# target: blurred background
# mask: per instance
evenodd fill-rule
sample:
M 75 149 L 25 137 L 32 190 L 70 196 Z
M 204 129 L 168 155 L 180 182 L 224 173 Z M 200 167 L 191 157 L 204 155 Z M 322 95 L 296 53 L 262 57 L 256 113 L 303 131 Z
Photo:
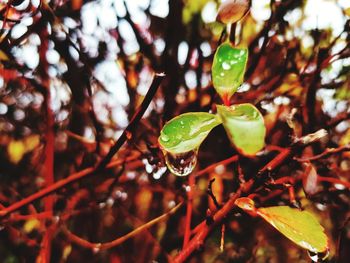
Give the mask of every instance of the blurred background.
M 59 181 L 78 171 L 94 166 L 105 155 L 127 126 L 151 85 L 154 74 L 163 72 L 167 75 L 138 125 L 136 131 L 114 158 L 122 162 L 105 172 L 90 176 L 58 190 L 50 202 L 39 200 L 2 219 L 0 234 L 0 262 L 38 262 L 47 230 L 52 229 L 50 262 L 166 262 L 182 248 L 186 210 L 184 205 L 174 215 L 110 250 L 93 250 L 75 243 L 64 229 L 92 242 L 100 243 L 112 240 L 167 212 L 181 201 L 187 201 L 188 179 L 174 176 L 167 170 L 157 140 L 164 123 L 179 114 L 192 111 L 215 111 L 215 103 L 222 103 L 211 84 L 211 62 L 225 26 L 215 21 L 220 1 L 202 0 L 106 0 L 94 1 L 72 0 L 54 0 L 43 3 L 39 0 L 2 0 L 0 6 L 0 204 L 6 207 L 50 184 L 47 177 L 50 151 L 54 154 L 51 160 L 53 181 Z M 244 83 L 232 99 L 233 103 L 249 102 L 255 104 L 264 115 L 267 131 L 266 144 L 287 147 L 293 139 L 322 128 L 329 132 L 327 140 L 312 148 L 299 153 L 299 158 L 319 154 L 327 148 L 344 146 L 350 144 L 350 44 L 350 0 L 252 0 L 250 13 L 236 26 L 236 44 L 249 49 L 249 59 Z M 307 254 L 259 219 L 240 214 L 226 219 L 225 250 L 220 252 L 220 228 L 214 231 L 200 250 L 193 254 L 188 262 L 310 262 Z M 345 262 L 350 257 L 349 186 L 320 182 L 309 188 L 297 181 L 295 188 L 297 199 L 317 216 L 330 238 L 330 262 Z M 216 209 L 206 192 L 209 179 L 216 178 L 212 190 L 221 204 L 238 188 L 242 175 L 247 181 L 276 154 L 265 149 L 256 159 L 240 158 L 240 162 L 218 166 L 207 173 L 197 177 L 193 192 L 192 229 L 205 219 L 207 208 Z M 293 160 L 279 169 L 273 177 L 310 175 L 310 171 L 324 177 L 334 177 L 349 181 L 350 157 L 349 153 L 341 153 L 309 164 L 308 169 L 300 162 Z M 222 126 L 214 129 L 199 151 L 199 162 L 195 172 L 236 154 L 226 137 Z M 288 190 L 267 199 L 267 192 L 260 192 L 262 206 L 288 204 Z M 24 216 L 38 213 L 43 216 Z

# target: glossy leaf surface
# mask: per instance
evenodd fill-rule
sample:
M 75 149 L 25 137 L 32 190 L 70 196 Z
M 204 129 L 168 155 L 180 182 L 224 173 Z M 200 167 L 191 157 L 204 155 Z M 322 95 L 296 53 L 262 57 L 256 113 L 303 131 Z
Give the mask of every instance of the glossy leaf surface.
M 229 43 L 222 43 L 218 48 L 214 56 L 212 68 L 212 78 L 214 87 L 218 93 L 224 100 L 228 99 L 237 91 L 239 87 L 243 82 L 244 75 L 247 61 L 248 57 L 248 49 L 235 48 Z
M 227 106 L 217 105 L 217 109 L 218 113 L 222 120 L 225 129 L 231 141 L 240 153 L 244 154 L 249 156 L 254 155 L 263 148 L 266 132 L 266 130 L 263 117 L 256 107 L 251 104 L 244 104 L 234 105 L 230 107 Z
M 306 211 L 302 211 L 288 206 L 277 206 L 264 208 L 252 208 L 252 200 L 248 198 L 240 198 L 236 200 L 236 205 L 250 213 L 254 209 L 254 213 L 258 215 L 264 219 L 280 232 L 293 242 L 309 251 L 316 253 L 328 251 L 328 240 L 323 228 L 312 214 Z
M 190 112 L 178 116 L 174 118 L 165 124 L 163 128 L 159 137 L 158 141 L 162 149 L 167 152 L 174 154 L 179 154 L 188 152 L 198 148 L 203 141 L 207 136 L 212 129 L 221 123 L 219 118 L 215 115 L 209 113 L 199 112 Z

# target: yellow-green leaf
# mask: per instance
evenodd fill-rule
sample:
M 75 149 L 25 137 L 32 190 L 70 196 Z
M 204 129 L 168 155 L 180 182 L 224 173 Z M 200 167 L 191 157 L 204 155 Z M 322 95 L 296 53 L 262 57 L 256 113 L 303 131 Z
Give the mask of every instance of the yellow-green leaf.
M 266 132 L 266 130 L 263 117 L 256 107 L 251 104 L 246 103 L 244 104 L 234 105 L 229 107 L 227 106 L 217 105 L 217 109 L 218 113 L 222 120 L 225 129 L 231 141 L 240 153 L 250 156 L 254 155 L 264 147 L 264 143 Z
M 278 206 L 262 208 L 258 208 L 252 207 L 253 201 L 248 198 L 240 198 L 236 200 L 236 205 L 249 213 L 253 212 L 261 217 L 294 243 L 311 252 L 316 253 L 326 252 L 328 249 L 328 239 L 324 231 L 324 229 L 313 215 L 307 211 L 303 211 L 287 206 Z

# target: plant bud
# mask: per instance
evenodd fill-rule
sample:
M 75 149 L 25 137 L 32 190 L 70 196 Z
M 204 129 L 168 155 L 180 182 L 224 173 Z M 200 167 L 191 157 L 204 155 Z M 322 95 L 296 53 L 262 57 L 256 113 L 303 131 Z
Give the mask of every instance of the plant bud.
M 216 20 L 219 22 L 226 24 L 230 24 L 235 23 L 240 20 L 246 15 L 249 10 L 251 1 L 249 0 L 224 0 L 219 7 L 217 16 Z

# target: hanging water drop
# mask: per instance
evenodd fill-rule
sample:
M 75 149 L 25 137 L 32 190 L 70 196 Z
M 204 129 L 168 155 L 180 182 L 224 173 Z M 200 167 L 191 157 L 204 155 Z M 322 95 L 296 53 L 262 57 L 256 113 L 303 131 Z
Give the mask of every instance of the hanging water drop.
M 329 256 L 329 252 L 328 248 L 325 252 L 321 252 L 317 253 L 317 252 L 308 251 L 308 255 L 312 261 L 317 263 L 318 262 L 324 262 L 327 258 Z
M 168 167 L 170 171 L 174 174 L 178 176 L 185 176 L 191 173 L 195 167 L 197 162 L 197 157 L 198 149 L 194 149 L 194 150 L 187 152 L 179 154 L 174 154 L 167 152 L 165 154 L 165 160 Z

